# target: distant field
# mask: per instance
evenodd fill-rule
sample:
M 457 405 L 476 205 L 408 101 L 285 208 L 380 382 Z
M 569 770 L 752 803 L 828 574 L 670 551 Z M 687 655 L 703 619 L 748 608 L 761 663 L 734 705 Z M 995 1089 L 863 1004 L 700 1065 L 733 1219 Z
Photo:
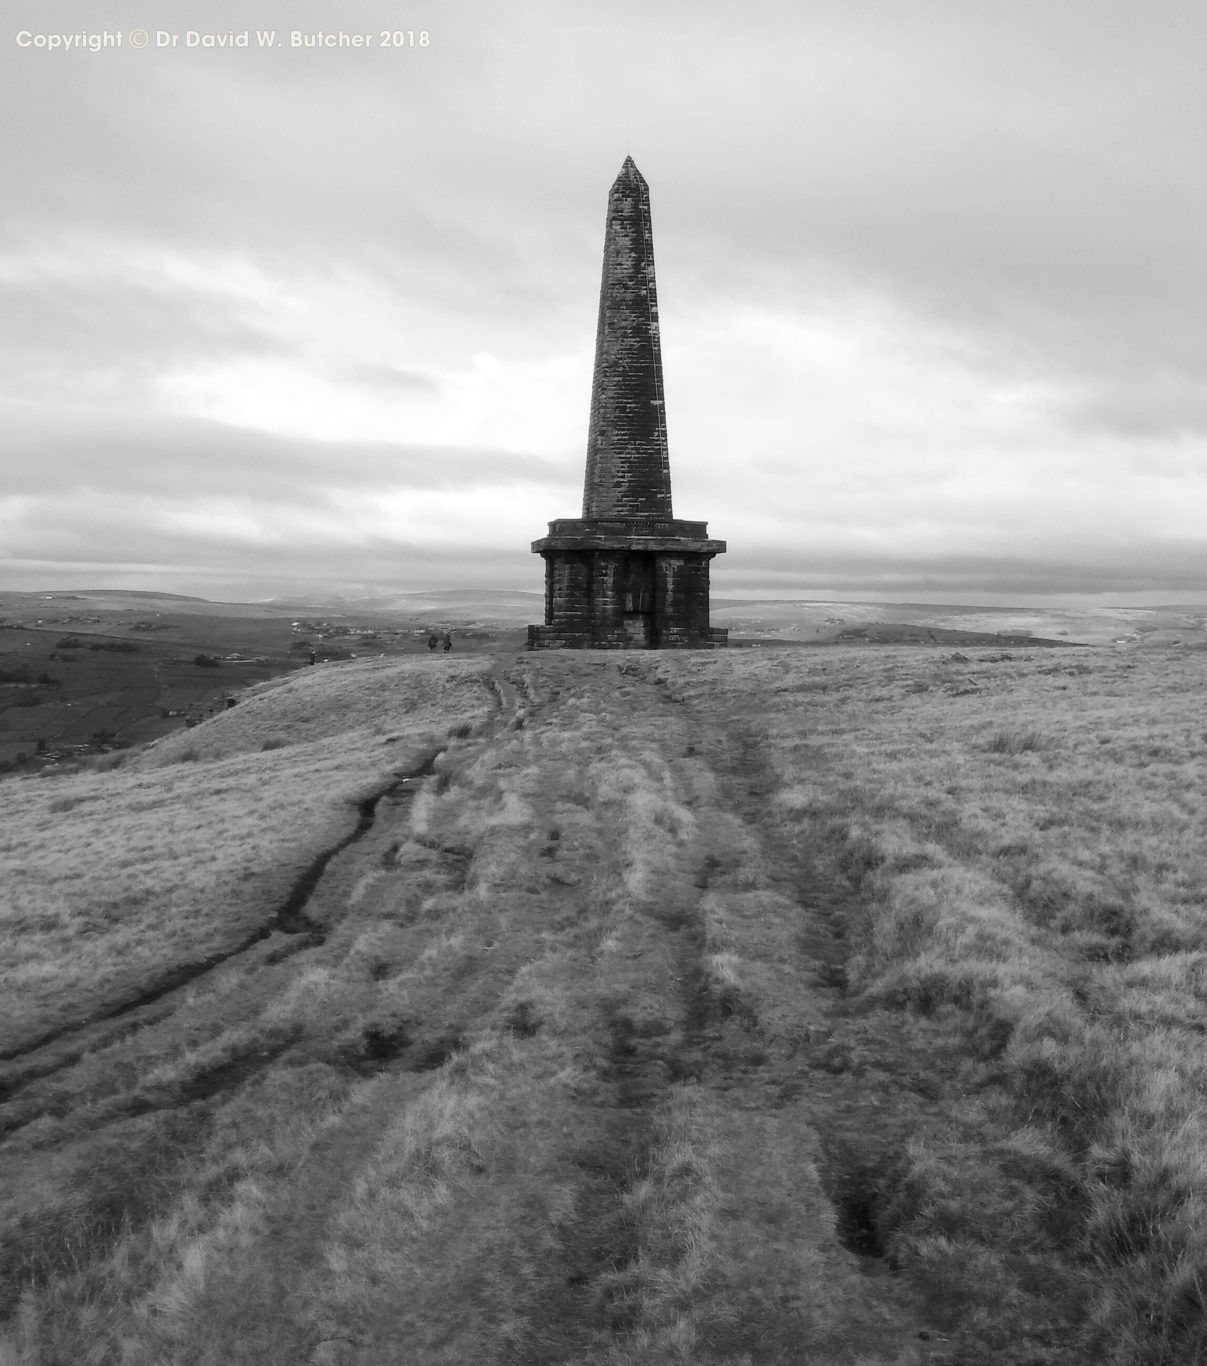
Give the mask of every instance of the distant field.
M 868 645 L 656 654 L 581 653 L 354 661 L 264 682 L 231 710 L 102 772 L 9 779 L 2 822 L 6 1059 L 0 1067 L 0 1362 L 195 1363 L 732 1363 L 1181 1366 L 1207 1356 L 1207 1135 L 1201 1098 L 1207 1082 L 1207 728 L 1201 704 L 1206 655 L 1177 649 L 976 650 Z
M 387 611 L 319 611 L 261 604 L 222 604 L 193 599 L 116 592 L 72 595 L 0 594 L 0 776 L 29 768 L 62 768 L 188 728 L 223 709 L 227 699 L 254 684 L 310 664 L 312 652 L 320 664 L 356 657 L 427 654 L 426 640 L 433 626 L 453 631 L 457 651 L 487 646 L 509 632 L 483 629 L 459 616 L 456 623 Z

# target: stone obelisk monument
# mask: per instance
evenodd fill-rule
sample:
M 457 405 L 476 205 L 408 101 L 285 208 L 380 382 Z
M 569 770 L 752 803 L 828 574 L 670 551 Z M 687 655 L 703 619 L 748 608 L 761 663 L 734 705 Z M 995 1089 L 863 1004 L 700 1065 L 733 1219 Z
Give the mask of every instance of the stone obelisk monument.
M 707 539 L 707 523 L 678 520 L 673 517 L 648 185 L 629 156 L 609 193 L 582 518 L 550 521 L 548 536 L 531 544 L 546 564 L 545 623 L 528 628 L 529 648 L 709 648 L 726 645 L 727 632 L 709 626 L 709 561 L 727 548 L 723 541 Z

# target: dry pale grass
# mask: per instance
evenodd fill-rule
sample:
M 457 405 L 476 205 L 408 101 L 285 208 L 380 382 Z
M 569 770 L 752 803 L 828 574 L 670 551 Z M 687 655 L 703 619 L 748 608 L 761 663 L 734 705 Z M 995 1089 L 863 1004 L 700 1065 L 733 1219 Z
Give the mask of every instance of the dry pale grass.
M 169 737 L 116 771 L 7 784 L 0 838 L 0 1054 L 14 1054 L 60 1027 L 95 1017 L 146 992 L 171 970 L 229 951 L 262 927 L 315 857 L 355 829 L 359 803 L 440 742 L 450 725 L 478 723 L 490 712 L 493 698 L 481 679 L 489 662 L 459 662 L 455 669 L 425 660 L 337 666 L 294 675 L 254 689 L 242 704 L 196 729 Z
M 243 802 L 240 774 L 347 773 L 348 793 L 363 792 L 417 727 L 465 727 L 412 801 L 334 864 L 323 885 L 325 942 L 283 958 L 277 938 L 204 979 L 162 1024 L 109 1042 L 61 1076 L 36 1082 L 0 1113 L 22 1120 L 0 1149 L 10 1181 L 0 1205 L 0 1361 L 115 1363 L 322 1362 L 455 1361 L 612 1366 L 808 1359 L 848 1366 L 929 1361 L 916 1329 L 961 1340 L 955 1361 L 1193 1363 L 1203 1337 L 1205 1244 L 1202 1026 L 1207 977 L 1202 880 L 1202 738 L 1189 723 L 1199 682 L 1193 661 L 1051 651 L 1023 661 L 950 661 L 928 650 L 866 649 L 657 656 L 619 674 L 616 659 L 525 659 L 513 673 L 528 713 L 524 728 L 479 737 L 488 698 L 474 661 L 450 663 L 429 713 L 415 699 L 433 661 L 363 667 L 366 690 L 398 675 L 398 719 L 340 691 L 362 665 L 302 673 L 96 782 L 205 778 Z M 817 1126 L 869 1123 L 855 1090 L 881 1093 L 902 1135 L 886 1161 L 834 1172 Z M 844 945 L 848 1016 L 837 1019 L 807 970 L 810 897 L 792 879 L 809 870 Z M 935 1073 L 930 1107 L 872 1068 L 841 1088 L 875 1030 Z M 862 1277 L 838 1235 L 856 1200 L 896 1277 Z M 28 782 L 58 800 L 92 790 Z M 87 948 L 63 930 L 64 961 Z
M 277 1072 L 253 1083 L 239 1099 L 211 1115 L 197 1108 L 179 1115 L 161 1113 L 130 1124 L 106 1146 L 91 1145 L 89 1166 L 75 1180 L 76 1223 L 73 1239 L 29 1238 L 31 1217 L 15 1225 L 30 1242 L 26 1287 L 0 1343 L 0 1360 L 26 1363 L 79 1362 L 139 1364 L 237 1359 L 208 1351 L 214 1323 L 213 1291 L 221 1287 L 225 1299 L 218 1313 L 246 1328 L 248 1304 L 225 1273 L 233 1261 L 265 1235 L 270 1191 L 301 1163 L 314 1145 L 358 1099 L 346 1078 L 319 1064 Z M 90 1219 L 79 1217 L 78 1205 L 107 1193 L 112 1201 L 127 1193 L 141 1197 L 141 1208 L 127 1197 L 121 1218 L 105 1220 L 105 1209 L 96 1207 Z M 53 1231 L 55 1209 L 46 1202 L 54 1186 L 49 1181 L 36 1215 L 45 1234 Z
M 806 1129 L 794 1111 L 753 1125 L 747 1109 L 694 1083 L 676 1085 L 629 1075 L 628 1038 L 658 1039 L 670 1052 L 687 1047 L 689 1001 L 681 992 L 683 940 L 664 922 L 693 915 L 699 867 L 721 852 L 730 870 L 714 894 L 738 913 L 770 915 L 780 903 L 756 901 L 758 844 L 733 816 L 691 809 L 716 788 L 705 766 L 670 762 L 663 715 L 632 711 L 641 692 L 622 693 L 629 726 L 620 738 L 595 685 L 567 690 L 565 721 L 451 749 L 411 805 L 404 828 L 385 832 L 340 884 L 344 913 L 325 944 L 275 967 L 250 965 L 206 986 L 159 1054 L 142 1042 L 136 1084 L 167 1094 L 252 1045 L 289 1040 L 288 1059 L 325 1099 L 285 1087 L 294 1068 L 281 1066 L 205 1111 L 204 1138 L 171 1169 L 177 1192 L 109 1238 L 81 1244 L 80 1268 L 52 1266 L 26 1288 L 9 1340 L 12 1352 L 139 1363 L 387 1361 L 403 1342 L 412 1361 L 637 1363 L 733 1360 L 716 1342 L 818 1341 L 846 1330 L 843 1318 L 876 1319 L 839 1247 Z M 347 1076 L 392 1039 L 412 1067 L 351 1086 Z M 86 1072 L 97 1096 L 116 1059 L 97 1059 Z M 56 1135 L 44 1128 L 26 1146 L 31 1165 Z M 892 1359 L 834 1349 L 834 1361 Z M 424 1062 L 424 1038 L 446 1049 Z M 310 1107 L 295 1127 L 290 1105 Z M 780 1199 L 796 1211 L 784 1227 Z
M 774 803 L 786 830 L 802 829 L 861 892 L 866 909 L 855 930 L 846 976 L 867 1001 L 907 1012 L 962 1053 L 971 1092 L 950 1135 L 933 1134 L 912 1145 L 882 1230 L 900 1265 L 966 1315 L 1017 1313 L 1020 1327 L 1044 1281 L 1087 1303 L 1086 1350 L 1118 1366 L 1198 1361 L 1207 1350 L 1207 1121 L 1202 1104 L 1207 934 L 1207 741 L 1198 711 L 1203 665 L 1199 656 L 1038 653 L 1029 659 L 952 661 L 939 653 L 878 650 L 691 659 L 668 671 L 687 699 L 716 688 L 756 713 L 783 784 Z M 728 946 L 722 907 L 709 911 L 716 970 L 736 994 L 749 970 Z
M 493 661 L 489 656 L 366 659 L 299 670 L 254 686 L 242 692 L 237 706 L 222 713 L 200 728 L 178 732 L 155 743 L 148 764 L 171 764 L 190 751 L 209 759 L 335 738 L 388 737 L 419 725 L 444 733 L 461 727 L 466 735 L 492 712 L 494 704 L 488 681 Z
M 711 1135 L 702 1101 L 695 1087 L 677 1086 L 653 1118 L 652 1143 L 645 1171 L 624 1195 L 623 1216 L 632 1229 L 633 1259 L 605 1278 L 603 1285 L 617 1314 L 633 1321 L 632 1331 L 619 1341 L 608 1344 L 598 1360 L 625 1366 L 662 1362 L 691 1362 L 700 1358 L 702 1318 L 719 1308 L 712 1300 L 712 1273 L 718 1259 L 716 1215 L 722 1199 L 712 1168 Z

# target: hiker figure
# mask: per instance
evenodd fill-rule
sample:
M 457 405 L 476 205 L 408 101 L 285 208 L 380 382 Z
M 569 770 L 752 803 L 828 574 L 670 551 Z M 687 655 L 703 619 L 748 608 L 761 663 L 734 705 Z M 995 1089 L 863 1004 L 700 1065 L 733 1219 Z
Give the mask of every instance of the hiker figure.
M 311 650 L 309 653 L 309 662 L 312 666 L 316 664 L 316 660 L 317 656 L 315 650 Z
M 438 643 L 438 637 L 433 631 L 429 636 L 427 644 L 428 644 L 429 652 L 434 652 Z
M 452 642 L 451 635 L 446 632 L 443 637 L 443 651 L 447 653 L 452 650 Z

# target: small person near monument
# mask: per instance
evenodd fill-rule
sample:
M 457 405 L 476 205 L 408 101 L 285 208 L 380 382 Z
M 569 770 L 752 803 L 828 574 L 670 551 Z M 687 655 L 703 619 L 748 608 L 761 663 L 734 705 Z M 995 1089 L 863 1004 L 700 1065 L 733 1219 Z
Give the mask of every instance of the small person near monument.
M 439 642 L 436 633 L 432 632 L 429 636 L 427 643 L 429 652 L 434 652 Z
M 452 639 L 450 634 L 446 632 L 443 637 L 443 649 L 446 653 L 452 650 L 453 644 Z

